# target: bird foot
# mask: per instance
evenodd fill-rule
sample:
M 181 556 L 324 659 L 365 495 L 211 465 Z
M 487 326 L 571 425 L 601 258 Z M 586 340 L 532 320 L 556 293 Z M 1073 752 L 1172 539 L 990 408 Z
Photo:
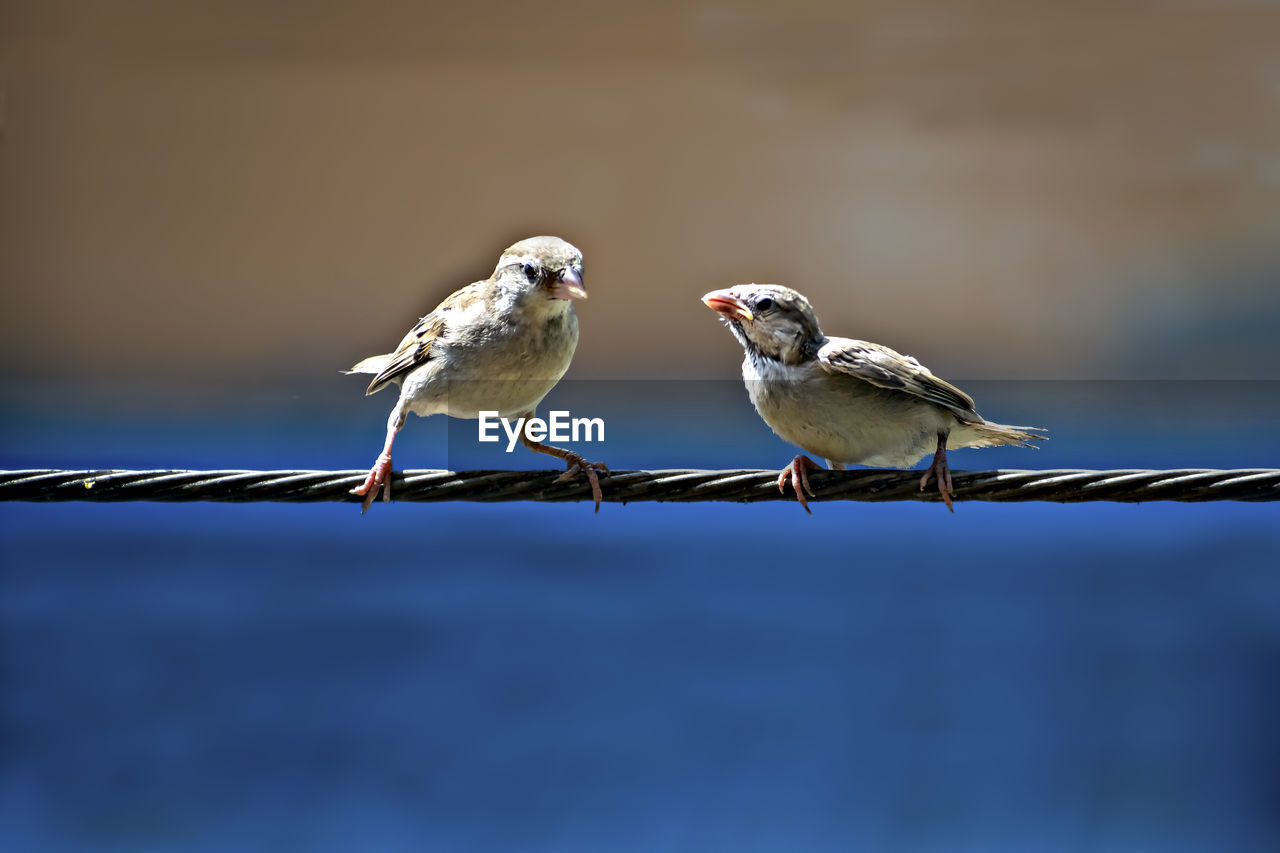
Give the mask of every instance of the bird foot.
M 936 479 L 938 491 L 949 511 L 954 513 L 953 500 L 954 491 L 951 474 L 946 459 L 945 437 L 940 442 L 931 465 L 924 473 L 920 482 L 920 492 L 925 490 L 931 477 Z
M 390 454 L 384 453 L 379 456 L 362 485 L 352 489 L 349 493 L 364 496 L 362 504 L 362 515 L 368 510 L 381 490 L 384 502 L 390 502 L 391 496 L 391 484 L 392 462 Z
M 564 458 L 566 462 L 566 470 L 554 481 L 558 483 L 570 481 L 580 473 L 585 473 L 589 481 L 595 506 L 594 511 L 598 513 L 602 497 L 602 490 L 600 486 L 598 472 L 602 472 L 607 475 L 611 472 L 603 462 L 589 462 L 579 454 L 568 451 Z
M 807 476 L 807 470 L 821 470 L 821 466 L 805 455 L 797 455 L 790 464 L 782 469 L 778 478 L 778 487 L 780 492 L 785 494 L 785 488 L 789 480 L 802 507 L 812 516 L 805 493 L 811 496 L 816 497 L 810 486 Z

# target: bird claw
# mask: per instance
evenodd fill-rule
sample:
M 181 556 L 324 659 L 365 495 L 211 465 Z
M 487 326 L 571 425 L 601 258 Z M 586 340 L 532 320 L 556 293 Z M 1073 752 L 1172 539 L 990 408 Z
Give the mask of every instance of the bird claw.
M 585 473 L 590 484 L 594 501 L 594 512 L 598 513 L 602 497 L 602 490 L 600 486 L 598 472 L 602 472 L 607 475 L 611 472 L 603 462 L 589 462 L 579 454 L 572 453 L 565 457 L 567 469 L 553 481 L 557 483 L 570 481 L 580 473 Z
M 779 491 L 785 494 L 785 488 L 789 480 L 801 505 L 809 515 L 813 515 L 804 493 L 807 492 L 809 496 L 817 497 L 810 486 L 807 476 L 807 470 L 821 470 L 821 466 L 805 455 L 797 455 L 790 464 L 782 469 L 777 480 Z
M 931 477 L 936 479 L 938 491 L 943 501 L 950 512 L 954 513 L 953 501 L 954 489 L 950 470 L 946 460 L 944 443 L 940 443 L 930 467 L 925 471 L 920 481 L 920 492 L 925 490 Z
M 384 453 L 380 455 L 367 476 L 363 484 L 352 489 L 349 493 L 364 496 L 362 504 L 362 515 L 366 512 L 381 491 L 384 502 L 390 503 L 391 498 L 391 485 L 392 463 L 390 455 Z

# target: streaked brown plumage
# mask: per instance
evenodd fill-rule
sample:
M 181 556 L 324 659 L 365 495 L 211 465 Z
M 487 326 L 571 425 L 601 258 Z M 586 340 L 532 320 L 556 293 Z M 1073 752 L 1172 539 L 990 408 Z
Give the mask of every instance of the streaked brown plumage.
M 423 417 L 438 414 L 473 419 L 482 411 L 496 411 L 505 418 L 532 417 L 537 405 L 567 371 L 578 342 L 578 320 L 571 301 L 587 297 L 582 282 L 582 254 L 561 238 L 544 236 L 519 241 L 503 252 L 491 277 L 460 288 L 414 325 L 393 352 L 364 359 L 346 372 L 374 374 L 366 393 L 372 394 L 393 383 L 401 386 L 400 396 L 389 417 L 385 446 L 364 483 L 352 492 L 364 496 L 363 508 L 366 512 L 379 491 L 390 501 L 391 446 L 409 411 Z M 591 484 L 597 510 L 602 497 L 597 472 L 608 469 L 601 463 L 588 463 L 579 454 L 522 437 L 522 442 L 533 451 L 556 456 L 568 464 L 563 479 L 584 471 Z
M 707 293 L 702 301 L 718 313 L 744 348 L 743 375 L 753 405 L 771 429 L 783 439 L 826 459 L 835 470 L 852 463 L 881 467 L 910 467 L 931 452 L 935 457 L 921 480 L 922 490 L 932 476 L 947 507 L 952 510 L 953 487 L 946 459 L 947 448 L 1007 445 L 1034 446 L 1029 442 L 1045 438 L 1032 433 L 1040 428 L 1009 426 L 986 421 L 975 409 L 972 397 L 935 375 L 915 359 L 878 344 L 823 335 L 808 299 L 796 291 L 782 286 L 750 284 Z M 779 474 L 780 489 L 790 480 L 800 503 L 808 510 L 805 493 L 812 495 L 805 472 L 820 466 L 801 454 Z

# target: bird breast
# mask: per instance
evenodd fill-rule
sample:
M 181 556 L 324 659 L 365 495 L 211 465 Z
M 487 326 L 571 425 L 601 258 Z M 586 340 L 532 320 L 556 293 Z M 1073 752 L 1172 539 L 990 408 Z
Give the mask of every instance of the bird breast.
M 942 410 L 910 395 L 880 388 L 856 378 L 829 374 L 814 360 L 797 365 L 784 365 L 775 360 L 749 357 L 743 362 L 743 377 L 753 406 L 773 431 L 783 439 L 825 459 L 844 463 L 889 467 L 909 467 L 935 449 L 937 432 L 948 427 Z
M 407 378 L 405 393 L 409 396 L 409 409 L 422 416 L 441 413 L 460 418 L 477 418 L 480 411 L 497 411 L 503 416 L 523 414 L 535 408 L 569 368 L 576 347 L 579 325 L 572 309 L 533 321 L 493 323 L 470 327 L 458 334 L 448 336 L 437 345 L 436 354 Z

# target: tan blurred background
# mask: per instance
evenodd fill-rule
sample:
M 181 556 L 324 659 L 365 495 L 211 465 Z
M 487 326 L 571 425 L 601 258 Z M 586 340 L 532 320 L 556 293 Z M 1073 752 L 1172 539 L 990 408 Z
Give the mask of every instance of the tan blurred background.
M 487 274 L 502 247 L 531 233 L 557 233 L 584 249 L 589 290 L 574 377 L 732 376 L 740 354 L 697 297 L 708 289 L 747 280 L 787 282 L 810 295 L 828 332 L 870 338 L 917 355 L 947 377 L 1277 377 L 1280 373 L 1280 4 L 1239 0 L 1096 2 L 825 0 L 745 3 L 490 3 L 6 0 L 0 7 L 0 283 L 0 356 L 7 379 L 106 381 L 140 377 L 276 382 L 307 376 L 327 381 L 356 358 L 392 347 L 409 325 L 454 287 Z

